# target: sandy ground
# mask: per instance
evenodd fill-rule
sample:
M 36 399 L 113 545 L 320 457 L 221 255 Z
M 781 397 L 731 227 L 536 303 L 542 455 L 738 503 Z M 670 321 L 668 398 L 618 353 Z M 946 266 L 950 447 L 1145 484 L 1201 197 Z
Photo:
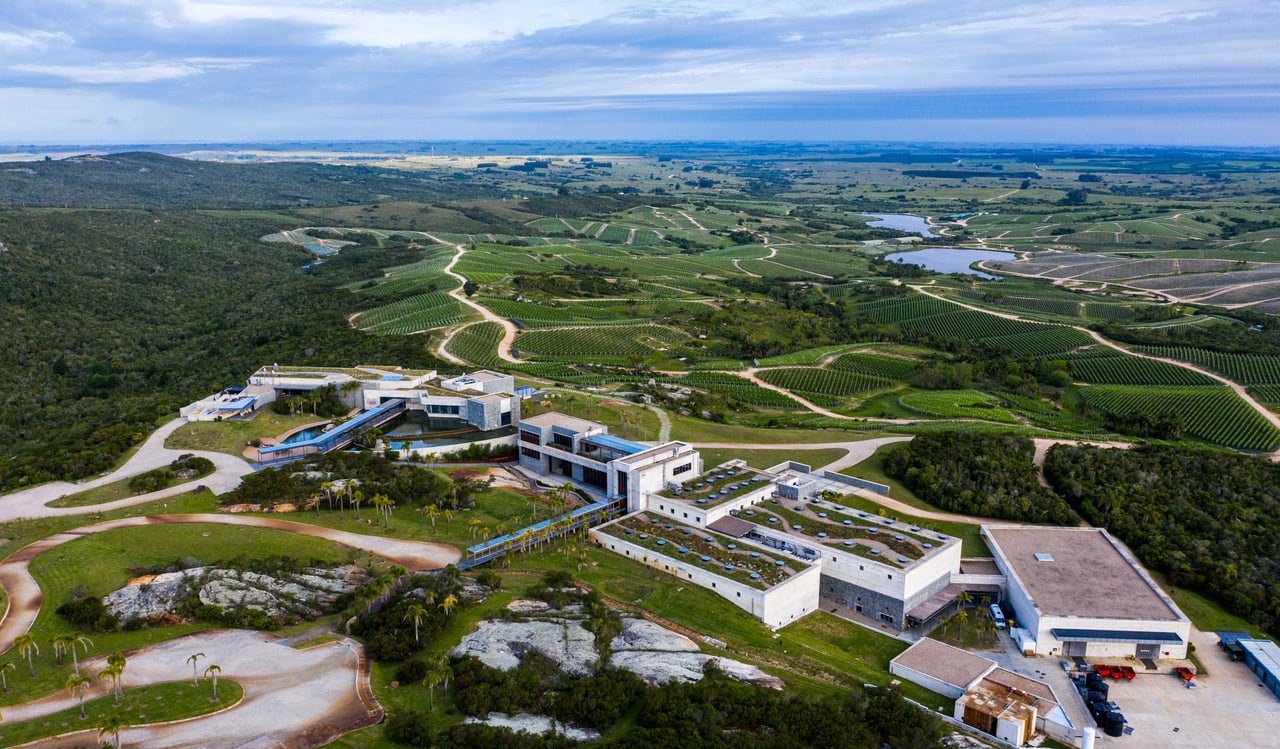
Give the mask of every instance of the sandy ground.
M 200 670 L 212 663 L 221 667 L 221 678 L 232 678 L 244 687 L 244 697 L 237 705 L 219 713 L 163 726 L 130 728 L 121 732 L 121 745 L 136 749 L 175 749 L 187 747 L 272 747 L 298 749 L 323 745 L 343 734 L 378 721 L 382 713 L 369 691 L 367 664 L 362 664 L 356 648 L 347 639 L 299 651 L 278 643 L 274 636 L 250 631 L 220 630 L 186 636 L 127 654 L 126 687 L 191 679 L 191 667 L 186 658 L 200 651 L 208 657 L 199 661 Z M 42 700 L 4 710 L 8 722 L 38 717 L 77 705 L 73 697 L 61 692 Z M 26 745 L 44 748 L 97 745 L 97 731 L 92 729 Z M 90 697 L 108 693 L 105 683 L 94 687 Z M 84 667 L 92 671 L 97 661 L 86 661 Z M 207 682 L 201 682 L 200 692 L 211 688 Z

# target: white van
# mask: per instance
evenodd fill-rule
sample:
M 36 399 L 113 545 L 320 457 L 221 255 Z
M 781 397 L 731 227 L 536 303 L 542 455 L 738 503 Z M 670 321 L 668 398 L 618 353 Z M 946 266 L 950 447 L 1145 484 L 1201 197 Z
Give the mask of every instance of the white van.
M 1006 628 L 1006 619 L 1001 607 L 997 604 L 990 604 L 989 611 L 992 621 L 994 622 L 997 629 L 1002 630 Z

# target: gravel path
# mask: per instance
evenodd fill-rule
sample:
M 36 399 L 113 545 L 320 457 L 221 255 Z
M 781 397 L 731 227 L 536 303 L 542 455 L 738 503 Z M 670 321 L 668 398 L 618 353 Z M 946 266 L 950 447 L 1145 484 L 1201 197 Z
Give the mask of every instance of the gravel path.
M 43 484 L 0 496 L 0 522 L 34 518 L 86 514 L 115 510 L 187 492 L 196 485 L 206 486 L 216 493 L 225 493 L 239 485 L 243 476 L 252 472 L 252 466 L 240 457 L 210 451 L 176 450 L 164 447 L 164 443 L 173 432 L 189 422 L 181 416 L 156 429 L 124 465 L 112 472 L 80 484 L 59 481 Z M 174 486 L 155 492 L 90 506 L 57 508 L 45 506 L 49 502 L 70 494 L 81 492 L 165 466 L 183 454 L 193 454 L 211 460 L 215 466 L 214 473 L 190 483 Z

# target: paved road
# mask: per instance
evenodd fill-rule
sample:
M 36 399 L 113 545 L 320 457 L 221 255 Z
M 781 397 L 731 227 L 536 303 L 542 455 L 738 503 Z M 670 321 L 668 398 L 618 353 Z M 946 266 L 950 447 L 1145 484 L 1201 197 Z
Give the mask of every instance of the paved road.
M 221 678 L 232 678 L 244 687 L 243 701 L 220 713 L 163 726 L 130 728 L 121 732 L 121 745 L 136 749 L 166 749 L 216 747 L 299 749 L 324 745 L 343 734 L 378 721 L 382 712 L 369 689 L 367 664 L 362 664 L 356 648 L 346 639 L 299 651 L 280 643 L 275 635 L 241 630 L 221 630 L 189 635 L 126 654 L 125 684 L 129 687 L 191 679 L 191 666 L 186 660 L 192 653 L 203 652 L 208 657 L 197 662 L 201 671 L 211 663 L 221 667 Z M 5 709 L 5 722 L 41 717 L 78 704 L 71 696 L 61 692 L 48 698 Z M 48 749 L 98 744 L 96 729 L 26 745 Z M 96 682 L 86 699 L 106 695 L 109 688 L 105 682 Z M 93 674 L 103 666 L 103 658 L 85 661 L 82 667 Z M 203 681 L 195 691 L 202 696 L 209 693 L 210 685 Z
M 209 451 L 180 451 L 164 447 L 165 440 L 175 431 L 189 422 L 180 417 L 156 429 L 129 460 L 121 467 L 112 472 L 80 484 L 59 481 L 43 484 L 0 496 L 0 523 L 21 519 L 85 514 L 122 508 L 187 492 L 195 485 L 203 485 L 218 493 L 224 493 L 238 486 L 243 476 L 253 472 L 250 464 L 240 457 Z M 179 456 L 188 453 L 207 458 L 215 464 L 215 472 L 191 484 L 179 485 L 155 492 L 92 506 L 59 508 L 47 507 L 46 503 L 67 495 L 91 489 L 168 465 Z
M 9 597 L 9 607 L 0 623 L 0 653 L 7 651 L 16 637 L 28 631 L 36 619 L 42 605 L 42 592 L 29 571 L 30 560 L 49 549 L 85 536 L 119 528 L 151 525 L 205 523 L 259 527 L 285 531 L 326 539 L 379 555 L 411 571 L 439 569 L 460 559 L 460 552 L 452 546 L 344 532 L 293 521 L 219 514 L 186 514 L 122 518 L 75 529 L 39 540 L 12 554 L 0 564 L 0 586 Z

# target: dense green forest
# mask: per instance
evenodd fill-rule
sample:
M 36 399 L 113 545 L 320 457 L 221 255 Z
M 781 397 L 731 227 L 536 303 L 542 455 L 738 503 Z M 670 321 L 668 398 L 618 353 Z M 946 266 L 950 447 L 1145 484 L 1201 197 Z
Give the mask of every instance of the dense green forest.
M 161 419 L 182 405 L 226 386 L 239 384 L 258 367 L 273 362 L 320 365 L 394 362 L 403 366 L 449 368 L 429 354 L 424 338 L 373 337 L 349 328 L 345 318 L 357 309 L 357 299 L 339 286 L 380 274 L 380 267 L 414 261 L 421 251 L 407 246 L 354 246 L 317 267 L 302 269 L 310 256 L 299 249 L 261 244 L 260 236 L 297 225 L 269 219 L 206 212 L 112 211 L 30 209 L 0 211 L 0 277 L 0 311 L 6 322 L 0 352 L 0 491 L 55 479 L 73 479 L 106 470 Z
M 1048 453 L 1044 472 L 1053 487 L 1092 524 L 1107 528 L 1132 548 L 1144 564 L 1166 575 L 1175 584 L 1197 590 L 1224 603 L 1233 612 L 1280 636 L 1280 466 L 1267 459 L 1179 446 L 1142 446 L 1128 451 L 1056 444 Z
M 910 443 L 896 448 L 885 457 L 885 473 L 902 481 L 920 498 L 945 510 L 969 515 L 1034 522 L 1073 524 L 1076 519 L 1073 512 L 1062 499 L 1038 483 L 1038 470 L 1033 462 L 1034 444 L 1027 438 L 1013 435 L 966 432 L 944 432 L 918 435 Z
M 367 166 L 340 166 L 290 162 L 245 164 L 185 160 L 153 153 L 132 152 L 25 163 L 19 168 L 0 170 L 0 206 L 17 207 L 45 206 L 66 208 L 185 209 L 196 208 L 253 209 L 370 203 L 382 200 L 410 200 L 457 199 L 487 195 L 490 191 L 474 184 L 460 184 L 433 176 Z

